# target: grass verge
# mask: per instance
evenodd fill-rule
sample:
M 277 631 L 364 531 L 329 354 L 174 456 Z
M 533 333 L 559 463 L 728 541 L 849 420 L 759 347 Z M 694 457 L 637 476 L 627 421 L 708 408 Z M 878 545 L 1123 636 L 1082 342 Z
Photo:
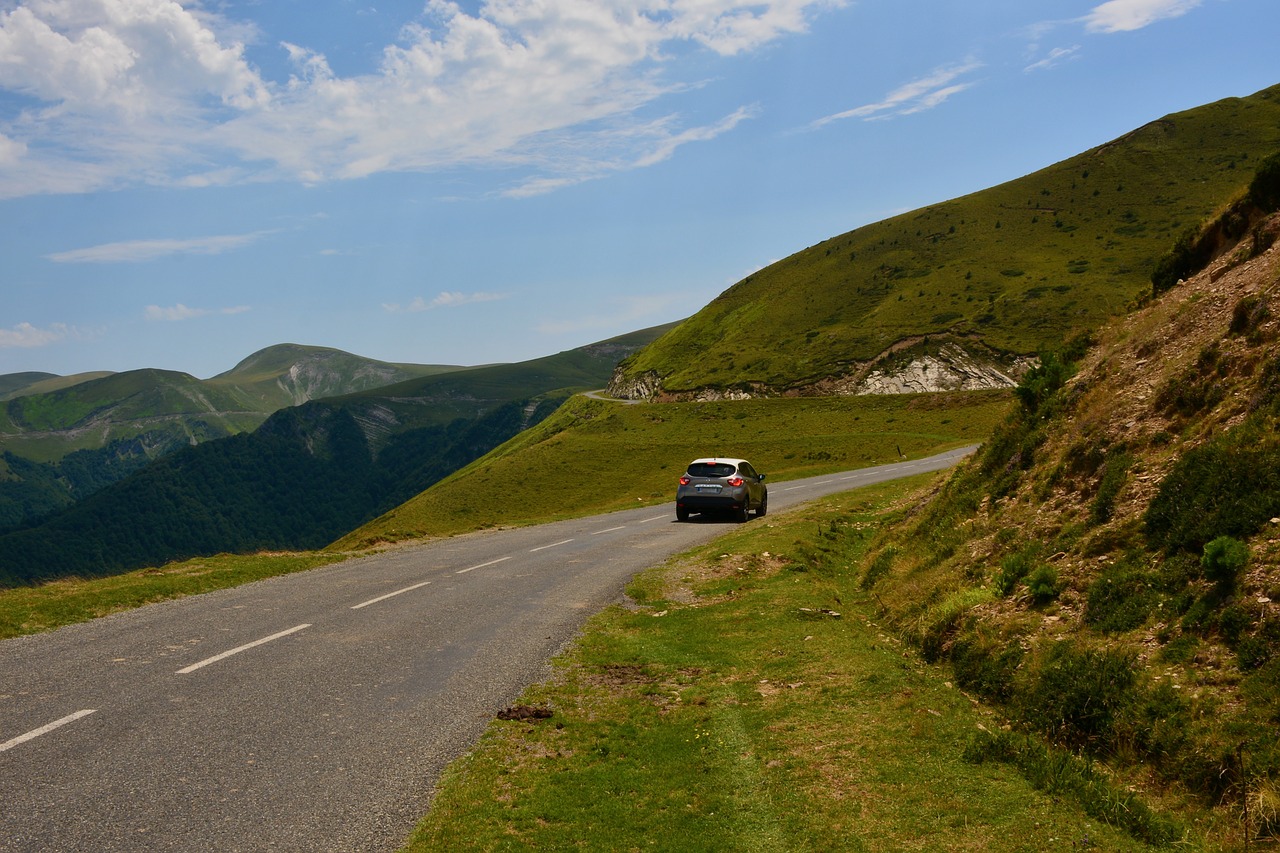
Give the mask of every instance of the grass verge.
M 634 606 L 615 606 L 596 616 L 575 645 L 557 660 L 554 678 L 527 691 L 521 705 L 551 715 L 493 722 L 475 750 L 448 768 L 429 812 L 407 847 L 407 851 L 565 849 L 612 850 L 1148 850 L 1145 842 L 1091 815 L 1072 792 L 1023 775 L 1014 761 L 977 761 L 965 750 L 975 736 L 1000 730 L 1001 721 L 875 624 L 873 596 L 860 588 L 857 565 L 876 525 L 903 512 L 903 495 L 926 477 L 851 492 L 750 526 L 638 576 L 628 589 Z
M 34 586 L 0 590 L 0 639 L 41 632 L 156 602 L 227 588 L 275 576 L 318 567 L 346 559 L 351 555 L 318 553 L 270 553 L 253 555 L 221 555 L 173 563 L 160 568 L 148 568 L 106 578 L 88 580 L 67 579 Z

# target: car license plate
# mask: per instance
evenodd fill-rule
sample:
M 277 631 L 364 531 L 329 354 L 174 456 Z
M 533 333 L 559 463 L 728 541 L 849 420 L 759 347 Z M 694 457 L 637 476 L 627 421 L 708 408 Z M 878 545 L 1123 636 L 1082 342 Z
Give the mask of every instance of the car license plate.
M 704 492 L 719 493 L 722 487 L 720 485 L 712 484 L 700 484 L 695 487 L 698 492 Z

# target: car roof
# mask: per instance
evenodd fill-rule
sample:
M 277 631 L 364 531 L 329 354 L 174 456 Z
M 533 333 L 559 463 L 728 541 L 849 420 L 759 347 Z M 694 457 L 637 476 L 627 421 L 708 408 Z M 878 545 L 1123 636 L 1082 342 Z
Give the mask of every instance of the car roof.
M 735 467 L 747 461 L 739 458 L 715 457 L 706 457 L 693 460 L 689 465 L 700 464 L 733 464 Z

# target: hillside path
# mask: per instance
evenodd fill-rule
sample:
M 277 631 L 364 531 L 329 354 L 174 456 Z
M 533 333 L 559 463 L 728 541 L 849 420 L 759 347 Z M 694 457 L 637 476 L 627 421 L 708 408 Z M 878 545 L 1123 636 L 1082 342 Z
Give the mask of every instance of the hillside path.
M 38 635 L 0 642 L 0 851 L 373 851 L 398 849 L 427 809 L 435 783 L 446 764 L 470 749 L 489 721 L 527 687 L 549 676 L 549 659 L 571 639 L 589 616 L 618 598 L 634 573 L 724 532 L 733 525 L 719 522 L 676 523 L 673 507 L 665 505 L 531 527 L 474 534 L 392 551 L 223 591 L 159 604 Z M 924 459 L 769 485 L 771 513 L 829 494 L 952 465 L 973 447 Z

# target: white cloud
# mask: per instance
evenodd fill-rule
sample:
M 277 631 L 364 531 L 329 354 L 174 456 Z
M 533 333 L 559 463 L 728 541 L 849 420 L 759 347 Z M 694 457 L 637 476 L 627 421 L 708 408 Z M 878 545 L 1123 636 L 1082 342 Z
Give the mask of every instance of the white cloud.
M 453 307 L 476 303 L 497 301 L 506 298 L 500 294 L 481 292 L 466 294 L 459 292 L 442 292 L 433 299 L 427 300 L 422 297 L 417 297 L 405 306 L 393 303 L 384 303 L 383 308 L 390 313 L 417 313 L 438 308 Z
M 879 102 L 861 106 L 824 117 L 812 122 L 809 127 L 814 130 L 836 121 L 852 118 L 870 120 L 915 114 L 938 106 L 954 95 L 971 87 L 972 83 L 954 81 L 983 67 L 977 60 L 970 59 L 957 64 L 939 68 L 927 76 L 910 82 L 894 90 Z
M 11 329 L 0 329 L 0 348 L 27 348 L 44 346 L 62 340 L 72 334 L 72 330 L 66 324 L 56 323 L 44 329 L 38 328 L 27 322 L 23 322 Z
M 195 5 L 185 8 L 174 0 L 30 0 L 0 15 L 0 89 L 21 93 L 40 102 L 16 115 L 0 115 L 0 133 L 25 149 L 24 168 L 10 167 L 0 150 L 0 198 L 39 192 L 71 192 L 139 183 L 196 186 L 274 179 L 320 182 L 390 171 L 423 171 L 463 165 L 521 167 L 536 174 L 523 183 L 526 193 L 661 161 L 681 144 L 708 139 L 742 120 L 739 112 L 705 125 L 639 121 L 637 112 L 688 84 L 665 78 L 674 56 L 693 45 L 727 56 L 749 51 L 806 28 L 815 13 L 841 5 L 842 0 L 484 0 L 473 14 L 446 0 L 427 0 L 425 24 L 406 27 L 399 42 L 385 48 L 375 73 L 340 78 L 321 54 L 300 45 L 282 44 L 294 67 L 288 80 L 269 81 L 247 62 L 236 25 Z
M 1092 9 L 1083 19 L 1087 31 L 1094 32 L 1111 33 L 1133 31 L 1165 19 L 1181 16 L 1199 6 L 1203 0 L 1110 0 Z
M 266 231 L 239 235 L 223 235 L 184 239 L 164 239 L 123 241 L 50 254 L 46 258 L 57 263 L 109 263 L 145 261 L 176 254 L 199 254 L 208 255 L 219 254 L 245 247 L 260 238 Z
M 3 134 L 0 134 L 0 169 L 16 167 L 26 152 L 27 147 L 24 143 L 14 140 Z
M 150 321 L 176 322 L 200 317 L 212 314 L 233 315 L 243 313 L 251 309 L 247 306 L 237 306 L 229 308 L 215 309 L 192 308 L 180 303 L 170 307 L 165 307 L 154 305 L 147 306 L 144 313 L 145 318 Z
M 1023 71 L 1030 72 L 1050 69 L 1066 62 L 1079 58 L 1080 44 L 1067 48 L 1054 48 L 1043 58 L 1027 66 Z
M 221 45 L 210 26 L 214 19 L 171 0 L 30 0 L 0 15 L 0 83 L 4 88 L 68 107 L 96 112 L 115 107 L 136 115 L 172 108 L 197 96 L 211 97 L 228 106 L 240 108 L 263 105 L 270 99 L 265 85 L 243 58 L 243 44 Z

